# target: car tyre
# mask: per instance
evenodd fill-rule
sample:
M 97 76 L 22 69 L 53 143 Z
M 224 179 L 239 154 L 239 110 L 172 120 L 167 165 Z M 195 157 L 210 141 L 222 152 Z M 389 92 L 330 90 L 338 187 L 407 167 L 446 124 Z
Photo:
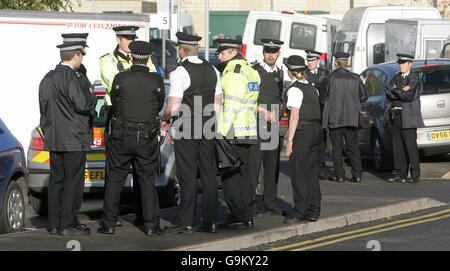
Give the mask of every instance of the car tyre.
M 2 234 L 6 233 L 19 232 L 23 230 L 25 221 L 25 203 L 23 194 L 21 189 L 18 184 L 14 181 L 9 183 L 6 191 L 3 202 L 2 213 L 0 217 L 0 233 Z
M 47 216 L 48 214 L 48 202 L 46 197 L 42 195 L 38 195 L 40 196 L 33 194 L 30 195 L 30 203 L 32 207 L 32 208 L 37 215 L 43 216 Z
M 392 167 L 392 162 L 388 155 L 387 156 L 386 150 L 378 133 L 374 133 L 374 136 L 372 136 L 371 145 L 372 155 L 373 159 L 374 167 L 376 171 L 387 171 L 391 169 Z

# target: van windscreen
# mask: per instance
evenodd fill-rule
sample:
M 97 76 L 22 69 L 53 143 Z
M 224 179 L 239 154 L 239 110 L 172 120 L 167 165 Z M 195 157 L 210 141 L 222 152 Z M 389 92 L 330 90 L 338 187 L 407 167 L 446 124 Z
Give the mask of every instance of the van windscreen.
M 308 50 L 308 49 L 313 50 L 315 49 L 316 35 L 316 27 L 317 26 L 308 24 L 300 23 L 293 23 L 291 29 L 290 42 L 289 46 L 291 49 L 295 49 Z
M 274 39 L 278 40 L 280 39 L 281 29 L 281 21 L 275 20 L 257 20 L 254 38 L 254 44 L 258 45 L 262 45 L 261 39 Z

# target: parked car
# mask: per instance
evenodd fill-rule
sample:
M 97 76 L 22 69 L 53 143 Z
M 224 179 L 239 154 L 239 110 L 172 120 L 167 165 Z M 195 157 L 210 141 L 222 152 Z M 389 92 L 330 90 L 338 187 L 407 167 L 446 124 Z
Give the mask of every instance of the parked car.
M 104 192 L 105 176 L 105 165 L 106 157 L 104 137 L 105 122 L 106 118 L 103 99 L 105 94 L 105 90 L 99 82 L 94 84 L 95 88 L 95 95 L 97 96 L 96 113 L 93 123 L 93 127 L 94 139 L 90 150 L 87 154 L 84 194 L 100 194 Z M 32 130 L 32 136 L 27 156 L 27 160 L 29 169 L 29 179 L 30 201 L 34 211 L 40 215 L 46 215 L 48 207 L 47 202 L 47 190 L 50 171 L 49 158 L 49 152 L 45 150 L 43 136 L 39 126 Z M 161 176 L 157 176 L 155 184 L 158 191 L 160 206 L 165 207 L 174 206 L 177 202 L 178 195 L 174 178 L 175 173 L 172 137 L 170 132 L 167 133 L 163 132 L 160 137 L 161 167 Z M 131 168 L 123 191 L 124 196 L 128 196 L 132 190 L 133 181 Z M 169 83 L 166 80 L 166 100 L 169 89 Z
M 16 232 L 22 231 L 24 227 L 25 211 L 25 207 L 28 201 L 27 190 L 27 171 L 25 157 L 23 148 L 21 144 L 11 133 L 0 118 L 0 234 Z
M 450 60 L 438 59 L 432 60 L 414 60 L 412 71 L 418 74 L 423 84 L 424 91 L 421 97 L 421 107 L 422 115 L 426 127 L 417 129 L 417 141 L 419 150 L 422 155 L 429 155 L 444 154 L 450 152 Z M 383 125 L 381 120 L 388 105 L 388 101 L 385 95 L 384 89 L 398 70 L 398 64 L 394 62 L 389 62 L 372 66 L 363 71 L 360 77 L 368 89 L 369 93 L 369 97 L 367 101 L 362 104 L 361 119 L 361 127 L 359 131 L 359 142 L 362 153 L 368 155 L 373 158 L 376 170 L 387 170 L 392 168 L 392 127 L 389 125 Z

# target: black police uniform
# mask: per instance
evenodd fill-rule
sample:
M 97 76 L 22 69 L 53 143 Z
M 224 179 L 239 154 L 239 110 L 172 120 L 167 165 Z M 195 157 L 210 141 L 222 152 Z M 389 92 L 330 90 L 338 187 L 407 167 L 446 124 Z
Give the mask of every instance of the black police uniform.
M 318 67 L 316 71 L 311 71 L 307 69 L 304 74 L 307 81 L 311 83 L 319 92 L 319 96 L 320 102 L 321 112 L 323 111 L 323 107 L 324 87 L 321 85 L 326 82 L 326 78 L 329 74 L 328 70 Z M 320 179 L 326 176 L 325 154 L 326 148 L 326 129 L 323 129 L 323 135 L 319 150 L 318 157 L 318 162 L 319 168 L 318 170 Z M 322 53 L 312 50 L 306 50 L 307 56 L 307 61 L 312 60 L 319 59 Z
M 410 71 L 409 75 L 403 75 L 399 71 L 391 80 L 385 90 L 387 98 L 390 102 L 388 109 L 391 117 L 392 131 L 392 139 L 395 176 L 388 181 L 417 182 L 420 176 L 420 159 L 417 144 L 417 128 L 425 127 L 422 117 L 421 110 L 420 96 L 423 92 L 423 85 L 416 73 Z M 414 57 L 406 54 L 397 54 L 398 58 L 398 63 L 405 61 L 413 61 Z M 408 172 L 409 167 L 412 179 L 407 180 Z M 407 85 L 411 88 L 407 91 L 401 90 Z
M 76 69 L 77 77 L 78 81 L 81 88 L 87 96 L 92 98 L 96 103 L 96 99 L 92 92 L 94 88 L 87 76 L 87 69 L 82 63 L 77 71 Z M 84 47 L 88 47 L 87 42 L 88 33 L 66 33 L 61 35 L 63 39 L 63 43 L 67 44 L 74 43 L 84 43 Z M 82 184 L 81 181 L 76 189 L 77 196 L 74 199 L 74 209 L 79 210 L 81 206 L 83 200 L 84 188 L 84 181 Z M 93 123 L 94 117 L 96 113 L 94 107 L 90 114 L 89 121 L 89 134 L 90 142 L 93 142 Z M 75 217 L 76 224 L 80 224 L 77 217 Z
M 55 234 L 58 229 L 61 234 L 71 234 L 88 233 L 77 228 L 76 216 L 80 207 L 75 203 L 81 201 L 78 188 L 84 184 L 84 174 L 86 158 L 86 152 L 90 150 L 91 142 L 89 122 L 89 116 L 95 106 L 95 97 L 92 93 L 88 93 L 79 86 L 80 74 L 67 65 L 59 64 L 56 68 L 45 75 L 39 86 L 39 101 L 41 117 L 40 126 L 45 136 L 44 141 L 46 149 L 50 152 L 50 178 L 48 188 L 48 213 L 51 232 Z M 80 42 L 56 46 L 62 51 L 80 51 L 84 48 Z
M 114 227 L 120 211 L 120 193 L 125 183 L 131 165 L 135 167 L 136 177 L 133 182 L 139 183 L 141 192 L 142 212 L 147 235 L 153 235 L 159 233 L 159 206 L 155 183 L 157 167 L 157 157 L 158 147 L 157 132 L 159 128 L 158 115 L 164 103 L 165 93 L 163 79 L 156 73 L 150 73 L 145 64 L 134 64 L 129 71 L 121 72 L 115 76 L 111 90 L 112 112 L 111 128 L 108 141 L 108 148 L 106 164 L 106 182 L 102 221 L 103 225 L 98 231 L 105 233 L 114 233 Z M 136 41 L 130 44 L 130 49 L 134 58 L 145 60 L 150 56 L 151 48 L 149 43 L 142 41 Z
M 335 176 L 337 181 L 341 182 L 345 180 L 345 174 L 343 166 L 343 149 L 344 145 L 343 138 L 345 137 L 346 154 L 350 157 L 351 167 L 352 181 L 360 182 L 362 174 L 362 165 L 358 141 L 358 136 L 359 116 L 361 108 L 361 103 L 368 99 L 368 93 L 367 89 L 357 74 L 351 72 L 344 68 L 339 68 L 328 75 L 325 91 L 326 95 L 322 121 L 322 128 L 329 128 L 331 140 L 333 163 Z M 337 58 L 347 59 L 350 54 L 338 52 L 333 55 Z
M 261 166 L 263 167 L 263 179 L 264 183 L 263 198 L 264 207 L 265 211 L 281 214 L 281 211 L 277 204 L 277 188 L 279 176 L 281 143 L 282 138 L 279 138 L 276 148 L 269 150 L 261 150 L 261 144 L 256 144 L 251 146 L 250 155 L 253 159 L 250 159 L 251 188 L 253 205 L 254 211 L 257 212 L 256 187 L 259 181 Z M 262 66 L 267 64 L 260 64 L 258 63 L 252 66 L 259 74 L 261 79 L 259 96 L 257 101 L 258 105 L 262 105 L 272 112 L 279 112 L 283 87 L 283 70 L 277 67 L 273 72 L 269 72 Z M 275 53 L 279 51 L 283 42 L 281 41 L 269 39 L 262 39 L 263 47 L 264 52 Z M 258 115 L 258 131 L 265 130 L 270 132 L 273 128 L 273 124 L 265 122 L 261 115 Z M 260 141 L 268 142 L 274 139 L 260 139 Z M 259 127 L 262 123 L 264 127 Z M 258 137 L 262 134 L 258 132 Z
M 205 107 L 214 104 L 218 73 L 212 65 L 205 60 L 201 60 L 194 56 L 195 62 L 191 62 L 189 57 L 180 62 L 178 70 L 185 69 L 190 83 L 187 89 L 176 91 L 183 91 L 181 105 L 182 107 L 189 108 L 190 114 L 186 114 L 182 111 L 173 119 L 178 123 L 182 123 L 176 132 L 176 138 L 174 142 L 176 173 L 180 185 L 181 193 L 177 227 L 167 230 L 171 232 L 191 232 L 194 227 L 195 212 L 197 199 L 197 181 L 200 177 L 202 185 L 202 224 L 198 229 L 210 232 L 215 232 L 217 217 L 217 189 L 215 151 L 214 139 L 205 137 L 203 130 L 204 125 L 215 121 L 215 115 L 213 111 L 211 116 L 203 115 Z M 175 34 L 178 39 L 178 44 L 197 45 L 201 37 L 179 32 Z M 181 74 L 174 71 L 170 76 L 170 80 L 184 80 Z M 215 128 L 211 127 L 211 133 Z
M 318 170 L 317 157 L 322 134 L 321 124 L 320 126 L 321 117 L 319 97 L 317 89 L 309 83 L 303 83 L 295 80 L 288 89 L 288 95 L 290 90 L 295 91 L 299 91 L 291 88 L 297 88 L 302 92 L 303 96 L 302 102 L 299 111 L 299 118 L 296 130 L 294 135 L 292 149 L 293 151 L 289 158 L 291 173 L 291 179 L 294 204 L 291 217 L 285 220 L 287 224 L 308 220 L 314 221 L 319 218 L 321 207 L 321 197 L 320 186 L 317 172 Z M 303 58 L 296 56 L 290 56 L 287 61 L 286 66 L 291 70 L 301 71 L 306 69 Z

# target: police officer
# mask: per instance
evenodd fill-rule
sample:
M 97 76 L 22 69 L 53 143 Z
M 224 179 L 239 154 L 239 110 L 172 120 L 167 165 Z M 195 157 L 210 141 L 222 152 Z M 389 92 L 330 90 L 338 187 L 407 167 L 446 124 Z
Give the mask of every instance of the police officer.
M 420 97 L 423 92 L 423 86 L 417 74 L 411 71 L 413 61 L 414 57 L 407 54 L 397 54 L 398 60 L 399 70 L 387 85 L 385 90 L 387 98 L 390 102 L 388 109 L 390 112 L 392 127 L 392 140 L 395 175 L 388 179 L 389 183 L 394 181 L 416 183 L 419 181 L 420 173 L 420 163 L 419 154 L 417 146 L 417 129 L 425 126 L 422 118 Z M 408 167 L 410 170 L 411 178 L 407 180 L 408 172 Z
M 229 139 L 239 156 L 242 162 L 241 167 L 233 171 L 222 176 L 222 181 L 225 200 L 231 214 L 227 221 L 219 226 L 220 227 L 231 229 L 245 229 L 253 227 L 253 212 L 250 185 L 250 175 L 249 171 L 250 157 L 250 148 L 252 144 L 257 144 L 257 124 L 256 117 L 260 78 L 258 73 L 248 65 L 246 59 L 241 55 L 240 50 L 242 45 L 241 41 L 229 39 L 217 39 L 218 46 L 217 50 L 220 63 L 217 68 L 222 74 L 221 81 L 223 92 L 223 107 L 218 122 L 218 134 Z
M 89 228 L 80 226 L 76 219 L 79 209 L 77 202 L 81 201 L 78 188 L 84 184 L 84 176 L 86 157 L 86 152 L 90 150 L 91 142 L 89 134 L 89 116 L 95 106 L 95 96 L 91 93 L 87 93 L 80 87 L 79 80 L 80 75 L 76 71 L 80 67 L 83 57 L 83 43 L 66 43 L 56 46 L 60 49 L 61 63 L 56 68 L 45 75 L 39 86 L 39 104 L 41 116 L 40 124 L 44 137 L 45 148 L 50 151 L 50 178 L 48 188 L 48 194 L 49 233 L 54 234 L 69 235 L 90 234 Z
M 345 178 L 345 174 L 343 166 L 343 148 L 344 144 L 343 140 L 345 136 L 345 142 L 346 152 L 350 159 L 352 169 L 351 172 L 352 176 L 351 181 L 357 183 L 361 182 L 362 172 L 362 165 L 358 141 L 358 132 L 359 116 L 361 108 L 361 103 L 368 99 L 368 92 L 358 75 L 347 70 L 349 54 L 344 52 L 338 52 L 333 55 L 335 56 L 337 69 L 329 74 L 325 88 L 325 92 L 322 126 L 324 128 L 329 128 L 331 140 L 333 162 L 335 175 L 333 179 L 339 182 L 344 182 Z
M 130 53 L 129 44 L 138 38 L 135 32 L 140 28 L 137 26 L 120 26 L 112 28 L 114 32 L 115 30 L 117 45 L 114 51 L 106 54 L 100 57 L 100 68 L 102 84 L 106 91 L 105 98 L 105 105 L 111 106 L 110 95 L 111 88 L 114 77 L 117 73 L 130 70 L 132 63 L 130 59 Z M 147 64 L 150 72 L 157 72 L 155 67 L 150 59 Z
M 313 85 L 319 92 L 319 96 L 321 104 L 321 111 L 323 111 L 323 99 L 324 93 L 322 85 L 329 73 L 326 69 L 319 67 L 320 62 L 320 58 L 322 53 L 317 51 L 311 50 L 305 50 L 308 69 L 304 72 L 305 79 Z M 318 174 L 319 179 L 326 179 L 325 151 L 326 149 L 326 129 L 323 129 L 323 137 L 320 146 L 318 156 L 318 163 L 319 167 Z
M 202 183 L 202 223 L 198 229 L 200 231 L 215 233 L 217 218 L 217 190 L 214 135 L 215 127 L 204 128 L 206 123 L 216 123 L 215 111 L 207 113 L 205 107 L 213 105 L 220 112 L 222 97 L 222 90 L 219 72 L 208 61 L 199 59 L 197 55 L 198 49 L 198 43 L 202 38 L 198 36 L 180 32 L 176 33 L 178 40 L 178 52 L 181 61 L 178 66 L 170 75 L 170 81 L 171 85 L 168 102 L 162 118 L 162 128 L 165 129 L 170 119 L 176 116 L 176 122 L 183 124 L 179 126 L 174 123 L 176 131 L 174 144 L 176 171 L 181 190 L 180 207 L 177 225 L 166 232 L 179 233 L 192 233 L 194 229 L 194 222 L 197 197 L 197 181 L 199 176 Z M 204 130 L 210 133 L 204 135 Z
M 115 31 L 116 37 L 117 45 L 114 51 L 100 57 L 100 69 L 102 84 L 106 91 L 105 96 L 105 111 L 107 116 L 106 119 L 104 136 L 106 150 L 108 153 L 108 136 L 109 132 L 111 115 L 110 112 L 111 104 L 110 93 L 113 80 L 117 73 L 130 70 L 132 63 L 130 56 L 130 52 L 129 44 L 138 38 L 135 32 L 140 28 L 137 26 L 131 26 L 122 26 L 114 27 L 112 31 Z M 139 183 L 134 181 L 133 191 L 135 195 L 136 205 L 136 217 L 135 224 L 139 225 L 143 223 L 141 206 L 140 205 L 141 200 L 139 196 L 141 194 L 139 190 Z M 149 72 L 156 72 L 156 69 L 150 58 L 146 65 L 149 69 Z M 121 227 L 121 222 L 119 218 L 116 225 Z M 133 180 L 136 176 L 136 174 L 133 170 Z M 106 182 L 104 186 L 108 186 Z
M 79 68 L 76 71 L 78 80 L 81 88 L 88 96 L 93 98 L 96 102 L 95 96 L 90 95 L 94 92 L 94 88 L 87 76 L 87 70 L 83 64 L 81 63 Z M 87 54 L 86 47 L 88 47 L 87 42 L 88 33 L 66 33 L 61 35 L 63 39 L 63 44 L 70 43 L 82 43 L 83 47 L 82 53 L 84 57 Z M 84 189 L 84 181 L 82 184 L 81 181 L 76 189 L 78 194 L 75 198 L 74 206 L 75 210 L 79 210 L 81 206 L 83 197 Z M 89 134 L 90 142 L 93 142 L 93 121 L 95 114 L 95 109 L 93 109 L 89 117 Z M 79 222 L 77 217 L 75 217 L 75 223 L 81 227 L 87 227 L 87 225 Z
M 290 161 L 292 189 L 293 192 L 294 206 L 291 216 L 283 221 L 288 224 L 292 224 L 304 221 L 316 221 L 320 214 L 320 209 L 321 195 L 318 174 L 317 156 L 322 135 L 322 131 L 320 123 L 321 119 L 319 96 L 318 90 L 311 85 L 305 78 L 304 73 L 307 68 L 304 60 L 301 56 L 293 55 L 288 58 L 285 64 L 288 69 L 288 74 L 292 81 L 287 94 L 288 95 L 287 106 L 290 110 L 289 126 L 288 131 L 288 141 L 286 145 L 286 153 Z
M 106 185 L 101 227 L 97 231 L 101 233 L 115 234 L 115 222 L 119 214 L 120 193 L 125 183 L 131 165 L 135 167 L 136 177 L 133 182 L 140 182 L 143 217 L 145 228 L 145 235 L 150 236 L 159 235 L 160 231 L 159 224 L 159 204 L 155 184 L 158 146 L 157 133 L 159 126 L 157 119 L 158 115 L 164 103 L 165 93 L 163 79 L 156 73 L 150 73 L 147 65 L 151 52 L 151 47 L 148 42 L 136 41 L 130 44 L 132 65 L 130 71 L 122 72 L 115 76 L 112 86 L 111 94 L 112 110 L 111 130 L 109 137 L 106 164 Z
M 259 107 L 264 107 L 271 113 L 265 114 L 264 118 L 258 119 L 258 128 L 261 133 L 263 128 L 265 134 L 269 135 L 268 131 L 277 131 L 276 138 L 263 138 L 260 135 L 258 139 L 264 142 L 273 144 L 262 145 L 261 143 L 252 145 L 250 152 L 252 158 L 250 162 L 251 184 L 252 199 L 255 213 L 257 213 L 256 187 L 259 181 L 261 166 L 263 166 L 264 193 L 263 193 L 264 213 L 281 215 L 282 213 L 277 204 L 277 187 L 279 175 L 280 153 L 280 138 L 277 130 L 274 126 L 277 125 L 276 118 L 279 114 L 283 87 L 283 69 L 275 64 L 280 55 L 281 46 L 284 42 L 273 39 L 262 39 L 264 62 L 253 65 L 253 68 L 258 72 L 261 79 L 260 90 L 257 102 Z M 271 114 L 273 112 L 278 112 L 278 114 Z M 272 117 L 266 120 L 266 116 Z

